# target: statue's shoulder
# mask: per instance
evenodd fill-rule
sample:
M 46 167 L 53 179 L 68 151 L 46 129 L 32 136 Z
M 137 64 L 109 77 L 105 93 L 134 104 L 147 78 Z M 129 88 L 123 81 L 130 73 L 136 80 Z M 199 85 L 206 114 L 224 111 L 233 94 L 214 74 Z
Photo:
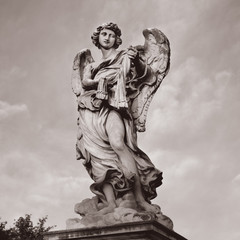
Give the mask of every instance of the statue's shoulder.
M 94 61 L 96 62 L 89 63 L 88 67 L 91 69 L 93 69 L 100 65 L 102 62 L 100 61 Z

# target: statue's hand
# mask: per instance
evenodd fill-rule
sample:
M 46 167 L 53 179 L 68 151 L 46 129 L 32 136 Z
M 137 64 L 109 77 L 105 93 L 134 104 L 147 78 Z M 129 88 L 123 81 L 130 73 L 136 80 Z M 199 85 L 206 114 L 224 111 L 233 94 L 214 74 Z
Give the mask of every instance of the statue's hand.
M 127 50 L 128 57 L 135 63 L 139 62 L 139 53 L 136 48 L 135 48 L 132 46 L 130 46 Z
M 146 65 L 142 60 L 139 54 L 139 52 L 135 47 L 131 46 L 127 49 L 127 52 L 128 56 L 132 63 L 135 68 L 138 75 L 138 76 L 142 76 L 143 75 L 145 71 Z

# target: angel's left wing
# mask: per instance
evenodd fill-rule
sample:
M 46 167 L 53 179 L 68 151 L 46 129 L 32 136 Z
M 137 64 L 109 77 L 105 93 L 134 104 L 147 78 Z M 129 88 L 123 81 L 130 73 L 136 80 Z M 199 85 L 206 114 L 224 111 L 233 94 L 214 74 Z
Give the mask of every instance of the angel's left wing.
M 168 72 L 170 65 L 170 46 L 169 42 L 167 38 L 160 30 L 155 28 L 151 29 L 146 29 L 142 32 L 145 38 L 145 42 L 144 46 L 138 46 L 135 48 L 140 49 L 139 53 L 141 57 L 147 65 L 149 70 L 147 75 L 144 81 L 139 90 L 139 94 L 134 98 L 131 107 L 131 111 L 137 131 L 141 132 L 145 131 L 145 126 L 148 108 L 154 95 L 161 83 L 164 78 Z
M 91 52 L 89 49 L 83 49 L 75 56 L 73 64 L 73 69 L 71 81 L 73 91 L 77 97 L 81 95 L 82 91 L 83 90 L 81 80 L 82 82 L 84 70 L 86 66 L 94 61 L 92 57 Z

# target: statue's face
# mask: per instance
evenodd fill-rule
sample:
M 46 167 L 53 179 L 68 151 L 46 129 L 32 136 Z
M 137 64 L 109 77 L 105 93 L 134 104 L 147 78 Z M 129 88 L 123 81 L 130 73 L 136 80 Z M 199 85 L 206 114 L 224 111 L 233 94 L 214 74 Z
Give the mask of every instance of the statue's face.
M 113 47 L 115 43 L 116 39 L 116 35 L 112 30 L 108 29 L 105 29 L 101 30 L 101 31 L 99 35 L 99 43 L 101 47 L 105 49 L 109 49 Z

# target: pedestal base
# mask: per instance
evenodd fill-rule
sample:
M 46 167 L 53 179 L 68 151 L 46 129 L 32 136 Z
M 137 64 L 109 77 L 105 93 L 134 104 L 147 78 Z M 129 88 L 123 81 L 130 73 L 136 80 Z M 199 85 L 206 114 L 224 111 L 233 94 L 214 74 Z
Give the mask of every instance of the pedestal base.
M 103 227 L 96 227 L 76 229 L 56 231 L 49 232 L 44 235 L 44 240 L 80 240 L 84 239 L 91 240 L 128 240 L 132 239 L 139 240 L 185 240 L 187 239 L 173 231 L 167 228 L 158 222 L 154 221 L 143 221 L 139 222 L 135 222 L 119 224 Z

